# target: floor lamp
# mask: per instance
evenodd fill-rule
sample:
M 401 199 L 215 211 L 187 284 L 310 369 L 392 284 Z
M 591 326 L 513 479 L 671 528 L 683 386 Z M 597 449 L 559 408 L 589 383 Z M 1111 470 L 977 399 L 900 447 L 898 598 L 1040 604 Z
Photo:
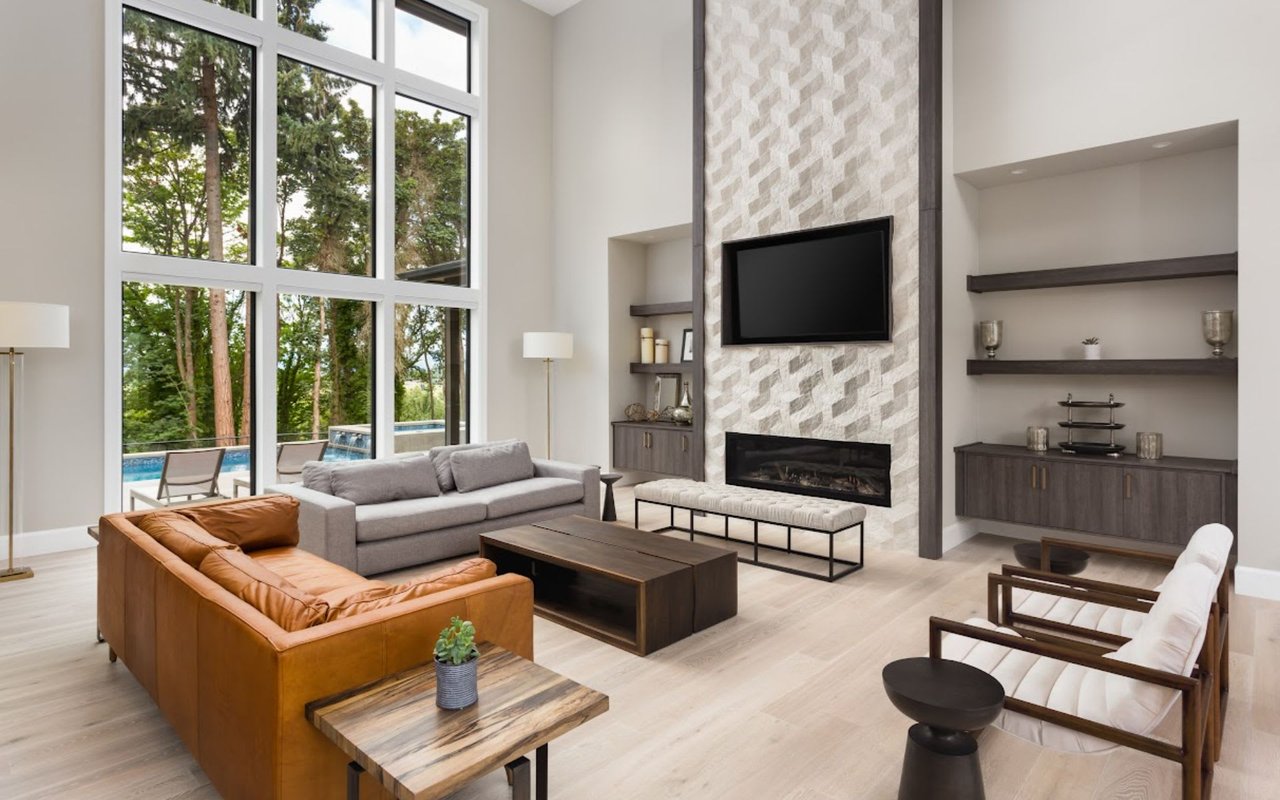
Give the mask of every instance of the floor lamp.
M 15 515 L 15 490 L 16 404 L 17 396 L 16 382 L 18 358 L 23 355 L 18 348 L 69 348 L 69 308 L 64 305 L 0 301 L 0 347 L 8 357 L 8 392 L 7 491 L 6 498 L 8 550 L 7 568 L 0 570 L 0 582 L 18 580 L 33 577 L 34 573 L 30 567 L 15 567 L 14 562 Z
M 546 372 L 547 422 L 547 459 L 551 458 L 551 368 L 553 360 L 562 359 L 571 359 L 573 355 L 573 334 L 554 332 L 524 332 L 523 337 L 523 357 L 543 360 Z

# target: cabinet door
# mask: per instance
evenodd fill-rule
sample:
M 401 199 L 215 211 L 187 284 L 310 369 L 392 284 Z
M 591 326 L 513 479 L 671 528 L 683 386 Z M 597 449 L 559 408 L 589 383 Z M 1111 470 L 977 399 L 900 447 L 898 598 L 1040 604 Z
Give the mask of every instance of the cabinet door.
M 639 427 L 617 425 L 613 426 L 613 464 L 616 468 L 649 471 L 653 470 L 651 454 L 652 452 L 648 445 L 647 431 Z
M 963 463 L 963 515 L 977 518 L 1026 524 L 1043 524 L 1043 494 L 1039 488 L 1039 467 L 1041 463 L 1035 459 L 966 454 Z
M 1124 532 L 1126 536 L 1148 541 L 1184 545 L 1199 526 L 1210 522 L 1223 522 L 1227 516 L 1224 492 L 1224 476 L 1220 474 L 1153 468 L 1125 469 L 1124 496 Z
M 1050 527 L 1098 534 L 1121 535 L 1124 527 L 1122 503 L 1122 468 L 1094 462 L 1077 464 L 1054 462 L 1046 464 L 1041 473 L 1041 488 L 1046 498 L 1046 524 Z
M 652 470 L 661 473 L 673 475 L 686 476 L 691 474 L 692 460 L 692 444 L 689 431 L 676 429 L 658 429 L 651 432 L 649 442 Z

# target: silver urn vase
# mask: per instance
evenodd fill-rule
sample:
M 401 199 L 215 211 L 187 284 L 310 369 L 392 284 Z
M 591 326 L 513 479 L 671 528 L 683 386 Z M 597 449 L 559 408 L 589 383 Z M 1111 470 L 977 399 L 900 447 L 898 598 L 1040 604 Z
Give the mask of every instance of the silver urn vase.
M 689 382 L 684 382 L 679 403 L 671 412 L 671 418 L 673 422 L 683 425 L 691 425 L 693 416 L 691 406 L 691 399 L 689 386 Z

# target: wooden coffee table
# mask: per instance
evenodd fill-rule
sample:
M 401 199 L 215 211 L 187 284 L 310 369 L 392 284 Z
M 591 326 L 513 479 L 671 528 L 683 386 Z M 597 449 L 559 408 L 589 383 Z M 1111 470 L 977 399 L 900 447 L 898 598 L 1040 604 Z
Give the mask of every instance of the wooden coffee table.
M 480 555 L 497 563 L 499 571 L 525 575 L 534 581 L 536 614 L 639 655 L 645 655 L 737 614 L 737 556 L 733 551 L 680 540 L 575 516 L 480 535 Z
M 608 710 L 608 697 L 495 645 L 482 643 L 478 674 L 479 703 L 463 710 L 447 711 L 436 708 L 434 664 L 427 663 L 366 686 L 307 704 L 306 718 L 349 757 L 347 791 L 348 800 L 359 800 L 360 773 L 367 772 L 399 800 L 428 800 L 445 797 L 483 774 L 506 766 L 516 800 L 529 800 L 529 763 L 524 754 L 536 749 L 536 798 L 547 800 L 548 742 Z

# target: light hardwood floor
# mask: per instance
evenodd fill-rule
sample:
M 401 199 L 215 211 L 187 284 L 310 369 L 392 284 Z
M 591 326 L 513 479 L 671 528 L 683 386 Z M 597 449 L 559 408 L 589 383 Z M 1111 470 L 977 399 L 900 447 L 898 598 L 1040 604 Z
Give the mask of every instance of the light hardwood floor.
M 692 798 L 816 800 L 895 797 L 908 720 L 888 704 L 880 684 L 880 669 L 887 661 L 924 652 L 928 615 L 961 619 L 984 614 L 985 575 L 1009 558 L 1009 541 L 981 535 L 933 562 L 905 553 L 872 551 L 867 568 L 833 585 L 741 564 L 738 617 L 641 659 L 538 618 L 535 627 L 537 661 L 611 696 L 611 710 L 551 746 L 551 796 L 565 800 Z M 37 578 L 0 587 L 0 798 L 212 798 L 218 796 L 124 665 L 107 663 L 105 646 L 94 643 L 94 554 L 87 550 L 29 559 Z M 1232 612 L 1233 684 L 1224 749 L 1214 789 L 1216 800 L 1276 798 L 1280 788 L 1280 604 L 1238 597 Z M 983 766 L 990 800 L 1049 798 L 1177 798 L 1177 768 L 1154 757 L 1121 750 L 1098 757 L 1054 753 L 992 729 L 981 736 Z M 1138 566 L 1102 559 L 1089 572 L 1104 579 L 1154 584 L 1159 576 Z M 494 773 L 455 796 L 469 800 L 509 797 L 503 775 Z M 641 524 L 654 528 L 666 521 L 665 511 L 645 508 Z M 630 493 L 619 492 L 619 511 L 630 519 Z

